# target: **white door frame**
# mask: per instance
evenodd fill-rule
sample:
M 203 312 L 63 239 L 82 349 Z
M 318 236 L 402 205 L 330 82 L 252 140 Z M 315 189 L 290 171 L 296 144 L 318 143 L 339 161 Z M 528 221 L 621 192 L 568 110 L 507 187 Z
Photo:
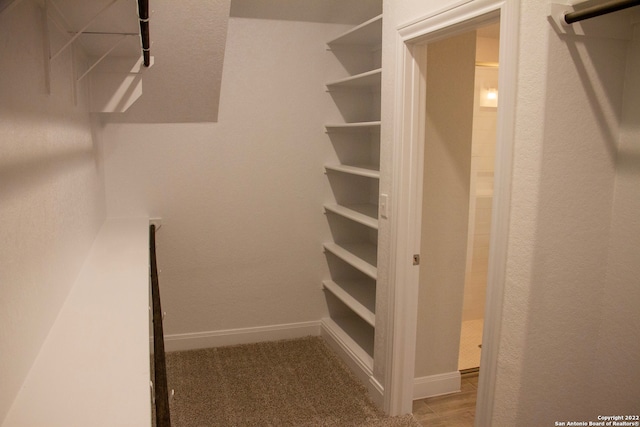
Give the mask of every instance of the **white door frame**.
M 419 267 L 413 265 L 413 255 L 420 253 L 420 242 L 425 111 L 426 99 L 426 43 L 472 29 L 500 18 L 500 66 L 499 77 L 500 99 L 498 110 L 492 226 L 481 365 L 476 415 L 476 426 L 491 425 L 499 343 L 509 227 L 513 142 L 516 99 L 519 20 L 519 0 L 474 0 L 455 5 L 450 9 L 398 27 L 396 39 L 396 78 L 395 89 L 393 183 L 393 221 L 391 225 L 391 243 L 389 302 L 393 308 L 387 325 L 392 337 L 389 341 L 386 371 L 385 408 L 391 415 L 410 413 L 412 409 L 415 357 Z

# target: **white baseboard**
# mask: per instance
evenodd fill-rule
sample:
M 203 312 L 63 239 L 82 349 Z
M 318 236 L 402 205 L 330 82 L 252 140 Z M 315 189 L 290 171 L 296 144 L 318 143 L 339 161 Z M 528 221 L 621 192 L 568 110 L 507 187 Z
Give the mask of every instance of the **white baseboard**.
M 369 379 L 368 391 L 370 396 L 374 402 L 380 409 L 384 409 L 384 389 L 382 385 L 378 380 L 373 377 Z
M 345 333 L 329 318 L 324 318 L 321 324 L 321 333 L 327 343 L 367 389 L 370 397 L 381 408 L 383 408 L 384 392 L 384 388 L 374 376 L 372 371 L 373 359 L 369 356 Z
M 320 321 L 305 322 L 255 327 L 181 334 L 165 335 L 164 340 L 165 348 L 166 352 L 218 347 L 232 345 L 300 338 L 308 336 L 320 336 Z
M 414 383 L 413 400 L 457 392 L 461 391 L 461 376 L 459 371 L 454 371 L 447 373 L 439 374 L 423 377 L 415 378 Z

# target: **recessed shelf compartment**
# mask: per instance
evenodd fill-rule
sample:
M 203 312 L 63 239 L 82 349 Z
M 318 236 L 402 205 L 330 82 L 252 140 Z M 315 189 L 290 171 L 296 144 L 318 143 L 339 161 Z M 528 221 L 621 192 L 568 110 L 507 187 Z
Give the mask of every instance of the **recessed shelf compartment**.
M 377 245 L 368 243 L 325 243 L 324 248 L 337 257 L 366 275 L 373 279 L 377 279 Z
M 326 204 L 324 209 L 326 210 L 364 225 L 373 229 L 378 229 L 378 208 L 376 205 L 368 204 L 354 204 L 350 205 Z
M 327 79 L 326 90 L 335 105 L 340 118 L 335 122 L 325 123 L 325 131 L 335 153 L 335 160 L 325 165 L 325 172 L 332 194 L 332 201 L 323 205 L 332 237 L 324 246 L 330 277 L 323 281 L 329 316 L 322 320 L 322 332 L 331 346 L 335 349 L 364 384 L 370 384 L 373 376 L 377 282 L 377 250 L 379 219 L 380 152 L 382 56 L 382 14 L 343 33 L 327 43 L 333 60 L 337 60 L 342 67 L 335 75 L 348 77 Z
M 381 14 L 353 28 L 332 40 L 327 43 L 330 48 L 350 46 L 369 46 L 376 47 L 381 44 L 382 36 L 382 14 Z
M 343 165 L 325 165 L 325 169 L 328 170 L 356 175 L 375 179 L 379 179 L 380 175 L 379 170 L 375 167 L 371 165 Z
M 369 335 L 371 332 L 361 328 L 357 321 L 352 318 L 322 318 L 322 327 L 330 334 L 334 341 L 347 350 L 351 357 L 355 356 L 355 359 L 365 367 L 368 371 L 372 373 L 373 367 L 373 340 Z
M 373 70 L 345 78 L 330 82 L 326 84 L 328 90 L 351 88 L 372 88 L 380 89 L 382 68 Z
M 363 281 L 358 281 L 340 280 L 339 282 L 332 280 L 325 280 L 323 283 L 324 288 L 328 290 L 354 312 L 370 325 L 375 327 L 375 287 L 371 289 L 370 284 Z

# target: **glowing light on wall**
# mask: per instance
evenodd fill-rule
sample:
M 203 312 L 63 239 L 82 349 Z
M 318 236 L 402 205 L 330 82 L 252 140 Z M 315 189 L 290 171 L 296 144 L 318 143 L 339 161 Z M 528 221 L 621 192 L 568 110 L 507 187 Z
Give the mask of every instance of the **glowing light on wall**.
M 481 90 L 480 99 L 480 107 L 491 107 L 496 108 L 498 101 L 498 90 L 495 88 L 484 88 L 484 86 Z

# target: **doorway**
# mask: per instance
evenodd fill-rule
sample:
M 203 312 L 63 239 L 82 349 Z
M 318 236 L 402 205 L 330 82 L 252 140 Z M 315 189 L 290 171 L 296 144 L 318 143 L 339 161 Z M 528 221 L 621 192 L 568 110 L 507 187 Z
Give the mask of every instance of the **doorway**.
M 498 78 L 501 90 L 500 103 L 497 108 L 495 188 L 492 199 L 490 252 L 488 258 L 487 284 L 482 344 L 482 357 L 478 393 L 477 425 L 488 425 L 491 415 L 499 339 L 510 198 L 511 160 L 515 99 L 518 20 L 518 6 L 515 2 L 487 1 L 471 2 L 399 28 L 399 75 L 396 84 L 398 121 L 394 159 L 394 213 L 396 217 L 392 231 L 392 238 L 395 244 L 392 266 L 394 286 L 394 315 L 390 321 L 393 334 L 392 356 L 388 365 L 389 380 L 386 407 L 391 414 L 409 413 L 415 395 L 418 340 L 424 338 L 418 331 L 420 282 L 421 274 L 429 264 L 438 265 L 443 273 L 451 264 L 436 260 L 444 255 L 437 245 L 423 251 L 423 186 L 428 182 L 441 184 L 426 177 L 443 164 L 427 165 L 425 142 L 429 132 L 443 130 L 427 123 L 426 116 L 436 85 L 427 93 L 428 83 L 427 62 L 429 49 L 436 42 L 452 38 L 498 22 L 500 30 L 499 49 L 501 61 Z M 453 287 L 432 286 L 431 291 L 449 293 L 447 303 L 432 306 L 431 315 L 449 316 L 453 320 L 446 324 L 437 320 L 431 332 L 436 341 L 431 340 L 432 354 L 441 366 L 421 374 L 447 382 L 445 388 L 461 384 L 457 363 L 458 357 L 469 219 L 470 151 L 460 149 L 451 155 L 461 164 L 466 164 L 466 172 L 458 175 L 456 206 L 467 206 L 456 212 L 455 243 L 457 284 Z M 436 184 L 433 191 L 444 205 L 451 205 L 452 191 L 443 192 Z M 454 107 L 451 115 L 460 122 L 472 123 L 472 119 L 462 120 L 458 109 Z M 445 106 L 452 100 L 446 91 L 438 102 Z M 441 220 L 455 210 L 438 210 Z M 471 60 L 471 75 L 475 74 L 475 59 Z M 463 113 L 470 117 L 473 112 L 472 105 Z M 440 231 L 436 224 L 430 224 L 431 230 Z M 418 267 L 414 261 L 417 254 L 421 260 Z M 445 157 L 449 148 L 443 144 Z
M 428 42 L 425 47 L 425 111 L 421 185 L 420 257 L 416 337 L 415 375 L 416 387 L 414 399 L 455 392 L 461 389 L 461 371 L 479 370 L 488 259 L 489 237 L 493 186 L 497 81 L 498 38 L 493 49 L 487 48 L 491 41 L 483 35 L 498 32 L 499 24 L 489 24 Z
M 470 173 L 468 233 L 460 340 L 460 347 L 458 357 L 458 370 L 464 373 L 479 371 L 488 269 L 488 258 L 490 246 L 491 217 L 493 193 L 498 93 L 499 47 L 499 23 L 477 28 L 476 33 L 475 73 Z

